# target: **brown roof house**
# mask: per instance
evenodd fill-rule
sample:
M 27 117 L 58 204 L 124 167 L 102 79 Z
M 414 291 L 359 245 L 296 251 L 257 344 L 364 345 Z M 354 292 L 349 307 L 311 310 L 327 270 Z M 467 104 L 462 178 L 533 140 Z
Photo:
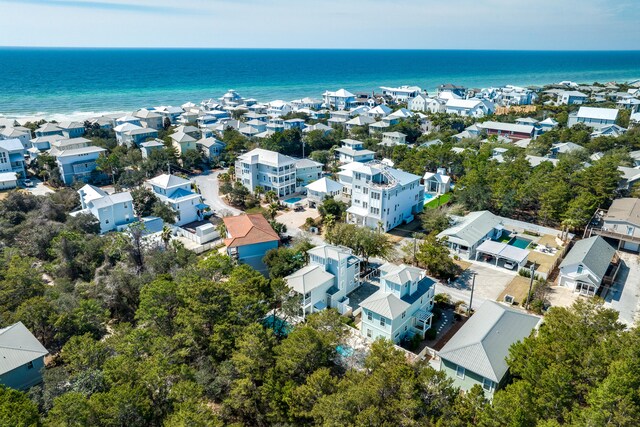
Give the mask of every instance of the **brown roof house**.
M 262 273 L 266 273 L 266 267 L 262 260 L 267 251 L 278 248 L 280 239 L 278 234 L 261 214 L 248 214 L 231 217 L 227 217 L 223 218 L 227 233 L 227 237 L 224 241 L 228 254 L 241 262 L 249 265 Z

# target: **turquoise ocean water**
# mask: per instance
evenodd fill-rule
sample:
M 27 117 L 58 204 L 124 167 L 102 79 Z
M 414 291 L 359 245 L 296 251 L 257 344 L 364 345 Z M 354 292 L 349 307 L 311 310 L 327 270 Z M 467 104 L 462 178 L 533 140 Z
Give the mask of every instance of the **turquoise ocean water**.
M 432 92 L 440 83 L 453 83 L 476 87 L 510 84 L 524 85 L 549 83 L 567 80 L 582 82 L 640 79 L 640 51 L 587 52 L 533 51 L 376 50 L 142 49 L 82 49 L 0 48 L 0 114 L 8 116 L 27 116 L 37 114 L 63 114 L 120 111 L 155 105 L 180 105 L 188 101 L 197 103 L 204 99 L 220 97 L 228 89 L 233 88 L 243 96 L 265 101 L 276 99 L 290 100 L 306 96 L 320 98 L 323 90 L 336 90 L 343 87 L 351 91 L 372 91 L 383 85 L 416 84 Z

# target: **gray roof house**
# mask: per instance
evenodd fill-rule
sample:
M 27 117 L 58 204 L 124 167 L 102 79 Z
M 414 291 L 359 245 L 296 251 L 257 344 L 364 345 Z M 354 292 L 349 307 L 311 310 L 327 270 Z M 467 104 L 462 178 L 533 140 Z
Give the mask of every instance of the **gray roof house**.
M 586 296 L 592 296 L 597 293 L 606 275 L 612 260 L 616 254 L 616 250 L 602 237 L 598 236 L 594 236 L 576 242 L 560 265 L 559 281 L 559 285 L 573 289 L 576 292 Z
M 541 320 L 539 317 L 527 314 L 521 311 L 507 307 L 499 303 L 487 300 L 447 343 L 438 353 L 440 360 L 440 369 L 453 379 L 455 385 L 466 391 L 470 390 L 476 384 L 482 386 L 487 396 L 491 398 L 497 389 L 506 382 L 508 370 L 506 359 L 513 344 L 528 337 Z
M 12 388 L 20 390 L 24 390 L 42 382 L 42 375 L 41 371 L 44 366 L 44 357 L 48 354 L 47 350 L 25 326 L 21 321 L 10 326 L 0 329 L 0 384 Z
M 452 251 L 469 259 L 475 259 L 476 249 L 483 241 L 494 238 L 498 238 L 502 233 L 503 228 L 501 224 L 501 218 L 488 211 L 478 211 L 470 213 L 463 217 L 454 217 L 452 226 L 438 234 L 438 239 L 447 238 L 447 244 Z

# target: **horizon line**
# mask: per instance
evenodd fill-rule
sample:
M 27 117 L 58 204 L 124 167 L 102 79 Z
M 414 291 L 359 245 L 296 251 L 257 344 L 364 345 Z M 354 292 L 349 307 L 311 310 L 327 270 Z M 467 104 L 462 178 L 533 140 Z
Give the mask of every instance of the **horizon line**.
M 299 50 L 322 51 L 338 50 L 341 51 L 464 51 L 497 52 L 640 52 L 640 49 L 513 49 L 485 48 L 380 48 L 338 47 L 193 47 L 187 46 L 165 47 L 158 46 L 154 47 L 136 46 L 42 46 L 0 45 L 0 49 L 54 49 L 77 50 L 112 50 L 116 49 L 123 50 Z

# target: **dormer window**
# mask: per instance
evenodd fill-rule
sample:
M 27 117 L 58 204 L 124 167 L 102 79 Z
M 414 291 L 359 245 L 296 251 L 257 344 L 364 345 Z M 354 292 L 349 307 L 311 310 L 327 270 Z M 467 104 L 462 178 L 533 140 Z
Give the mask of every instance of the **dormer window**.
M 582 265 L 578 265 L 577 270 L 577 274 L 582 274 L 583 270 L 583 266 Z

